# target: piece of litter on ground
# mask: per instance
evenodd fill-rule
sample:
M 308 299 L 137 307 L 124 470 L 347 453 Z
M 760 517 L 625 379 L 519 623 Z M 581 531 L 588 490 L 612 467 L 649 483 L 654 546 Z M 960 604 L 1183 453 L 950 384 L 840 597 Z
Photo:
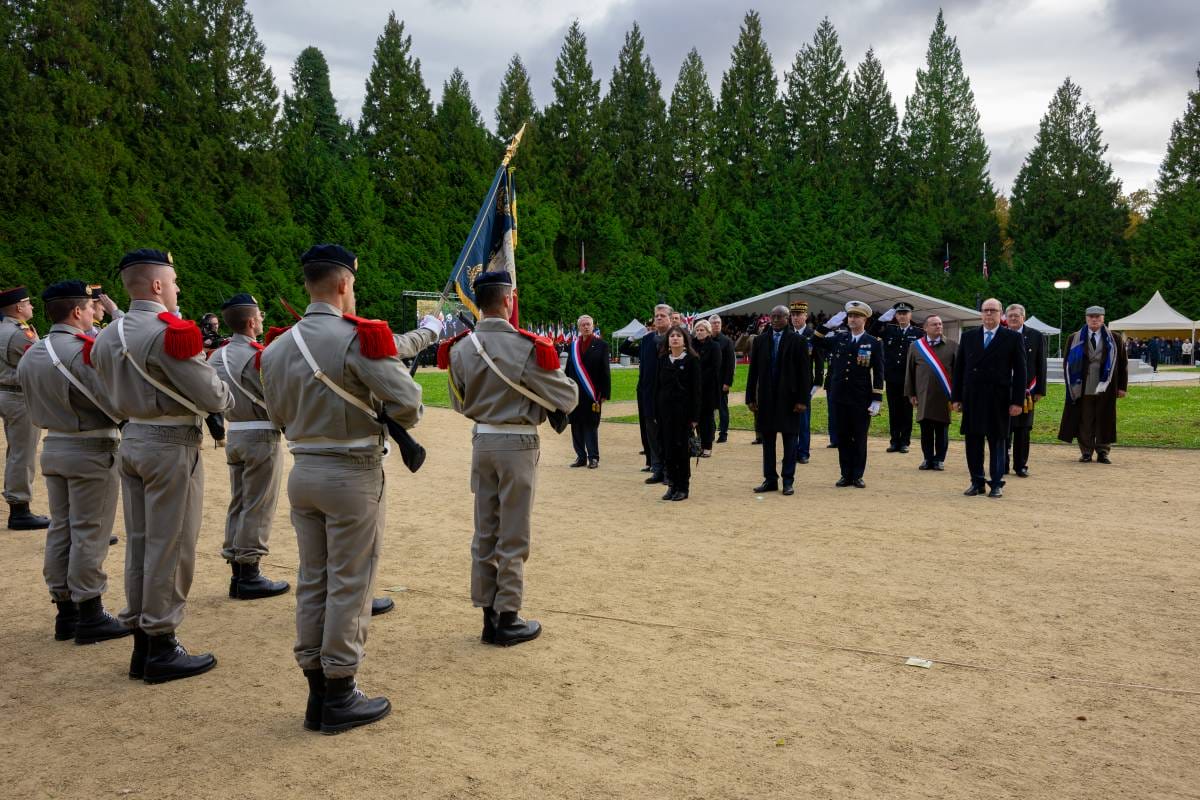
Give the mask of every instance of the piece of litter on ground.
M 777 739 L 775 743 L 777 747 L 782 747 L 786 745 L 786 741 L 785 738 L 780 737 L 782 738 Z
M 918 667 L 928 669 L 932 668 L 933 664 L 933 661 L 924 659 L 917 657 L 909 657 L 905 663 L 905 665 Z
M 401 585 L 390 587 L 385 588 L 385 591 L 390 592 L 400 593 L 408 591 L 408 587 Z
M 764 499 L 764 497 L 760 495 L 756 497 L 756 500 L 761 501 L 765 500 Z

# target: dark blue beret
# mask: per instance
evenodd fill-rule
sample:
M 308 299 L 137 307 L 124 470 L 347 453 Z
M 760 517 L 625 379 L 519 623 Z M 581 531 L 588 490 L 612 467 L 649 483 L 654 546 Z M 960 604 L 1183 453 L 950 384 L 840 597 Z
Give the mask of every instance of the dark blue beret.
M 119 262 L 117 269 L 118 273 L 131 266 L 147 264 L 165 266 L 175 266 L 170 252 L 153 249 L 144 248 L 128 252 Z
M 301 257 L 301 264 L 305 265 L 323 263 L 337 265 L 356 273 L 358 269 L 358 262 L 355 254 L 342 246 L 334 244 L 318 244 L 308 249 Z
M 476 292 L 479 288 L 486 286 L 512 286 L 512 279 L 510 274 L 506 271 L 490 271 L 483 272 L 477 276 L 473 284 L 473 288 Z
M 29 297 L 29 293 L 26 287 L 22 286 L 18 286 L 0 292 L 0 307 L 4 307 L 13 305 Z
M 915 309 L 912 305 L 904 301 L 900 301 L 893 305 L 893 310 L 897 312 L 911 312 Z
M 89 299 L 93 297 L 90 289 L 84 282 L 75 280 L 58 282 L 50 285 L 42 292 L 41 297 L 43 301 L 48 301 L 62 299 Z
M 259 306 L 257 301 L 250 293 L 239 293 L 230 298 L 221 305 L 221 310 L 225 310 L 232 307 L 241 306 Z

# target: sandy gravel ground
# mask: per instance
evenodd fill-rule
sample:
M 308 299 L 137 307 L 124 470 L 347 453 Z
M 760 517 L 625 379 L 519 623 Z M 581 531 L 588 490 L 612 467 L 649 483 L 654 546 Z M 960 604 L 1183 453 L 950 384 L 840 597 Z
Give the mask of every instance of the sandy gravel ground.
M 12 798 L 534 798 L 1114 798 L 1200 797 L 1200 549 L 1197 544 L 1199 453 L 1116 449 L 1113 467 L 1077 464 L 1070 447 L 1034 446 L 1029 480 L 1012 479 L 1004 499 L 966 498 L 962 446 L 952 443 L 947 473 L 917 472 L 918 454 L 887 455 L 882 440 L 872 441 L 865 490 L 835 489 L 836 457 L 819 438 L 812 462 L 799 468 L 796 497 L 754 497 L 761 456 L 742 431 L 697 468 L 690 501 L 660 502 L 661 488 L 642 485 L 636 426 L 604 424 L 600 471 L 572 470 L 569 437 L 546 434 L 525 609 L 547 626 L 538 642 L 503 651 L 478 644 L 478 615 L 468 602 L 470 519 L 468 423 L 450 411 L 431 409 L 417 431 L 431 458 L 417 477 L 390 460 L 388 526 L 379 589 L 394 588 L 398 611 L 373 621 L 360 683 L 396 704 L 387 721 L 333 738 L 301 730 L 306 687 L 292 657 L 294 597 L 239 603 L 226 599 L 228 571 L 218 554 L 228 487 L 222 451 L 205 450 L 208 493 L 197 575 L 181 637 L 192 650 L 212 649 L 221 663 L 204 677 L 153 687 L 125 678 L 130 640 L 87 647 L 52 641 L 52 612 L 41 578 L 42 535 L 2 531 L 4 569 L 0 575 L 0 722 L 5 732 L 0 778 Z M 268 575 L 294 580 L 296 548 L 284 500 L 278 512 Z M 121 606 L 124 540 L 109 554 L 109 606 Z M 908 655 L 936 660 L 932 670 L 903 665 Z

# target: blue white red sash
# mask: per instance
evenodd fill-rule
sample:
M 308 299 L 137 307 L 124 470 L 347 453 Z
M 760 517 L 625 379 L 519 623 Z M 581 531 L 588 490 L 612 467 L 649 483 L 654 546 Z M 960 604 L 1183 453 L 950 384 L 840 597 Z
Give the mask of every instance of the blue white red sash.
M 914 342 L 915 347 L 934 373 L 946 394 L 948 399 L 952 396 L 950 375 L 941 361 L 928 342 L 927 338 L 923 337 Z
M 596 403 L 598 400 L 594 385 L 583 364 L 579 347 L 579 337 L 573 337 L 571 345 L 571 359 L 574 365 L 575 371 L 580 378 L 579 383 L 589 397 L 591 403 Z

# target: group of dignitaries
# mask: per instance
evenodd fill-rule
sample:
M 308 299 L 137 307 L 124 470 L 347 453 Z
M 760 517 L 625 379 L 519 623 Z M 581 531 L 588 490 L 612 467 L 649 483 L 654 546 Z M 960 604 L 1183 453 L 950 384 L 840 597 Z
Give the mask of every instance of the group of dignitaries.
M 179 316 L 177 275 L 171 254 L 144 248 L 124 255 L 117 268 L 132 304 L 106 328 L 97 329 L 98 297 L 86 283 L 71 280 L 48 286 L 41 296 L 52 327 L 43 339 L 28 324 L 34 309 L 24 287 L 0 293 L 0 404 L 8 445 L 5 484 L 10 529 L 47 529 L 44 576 L 57 612 L 54 638 L 87 644 L 132 636 L 129 676 L 152 685 L 202 674 L 217 665 L 215 655 L 189 653 L 176 637 L 193 579 L 205 481 L 199 447 L 202 421 L 212 414 L 225 415 L 231 494 L 222 552 L 231 567 L 230 599 L 254 600 L 286 593 L 290 586 L 261 574 L 283 470 L 282 438 L 295 458 L 286 484 L 299 551 L 295 656 L 309 686 L 304 728 L 331 734 L 382 719 L 392 708 L 385 697 L 368 698 L 355 686 L 371 616 L 390 609 L 392 600 L 372 600 L 385 516 L 384 470 L 388 433 L 415 426 L 422 415 L 421 390 L 403 363 L 441 338 L 441 316 L 426 316 L 417 330 L 397 336 L 384 321 L 356 317 L 357 257 L 339 245 L 316 245 L 300 258 L 310 304 L 294 326 L 271 329 L 263 345 L 263 314 L 253 295 L 235 294 L 221 309 L 232 338 L 206 359 L 202 329 Z M 474 282 L 482 316 L 475 330 L 441 343 L 438 363 L 449 367 L 454 408 L 475 421 L 470 484 L 476 500 L 471 579 L 473 603 L 484 611 L 481 642 L 508 647 L 538 636 L 540 624 L 520 618 L 541 422 L 577 406 L 577 385 L 563 374 L 551 343 L 508 324 L 513 290 L 508 272 L 484 272 Z M 114 618 L 103 607 L 104 565 L 121 487 L 126 533 L 125 608 Z M 39 429 L 46 431 L 41 460 L 50 508 L 50 519 L 29 512 L 30 488 Z

